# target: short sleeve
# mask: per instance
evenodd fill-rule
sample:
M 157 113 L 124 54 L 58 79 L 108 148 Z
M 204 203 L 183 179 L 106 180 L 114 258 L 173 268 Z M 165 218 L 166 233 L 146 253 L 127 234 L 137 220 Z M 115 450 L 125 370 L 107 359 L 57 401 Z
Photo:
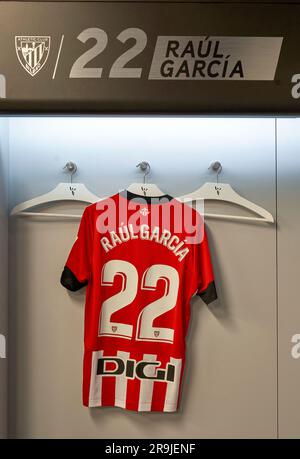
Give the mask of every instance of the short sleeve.
M 82 216 L 76 240 L 73 245 L 70 252 L 60 279 L 62 285 L 69 290 L 76 291 L 88 284 L 91 274 L 91 256 L 93 235 L 91 218 L 87 207 Z
M 197 289 L 196 294 L 207 304 L 211 303 L 217 299 L 217 294 L 215 285 L 213 269 L 211 259 L 209 246 L 206 233 L 205 226 L 203 228 L 203 238 L 201 243 L 197 244 L 195 248 L 196 252 L 195 261 L 195 270 L 197 274 Z

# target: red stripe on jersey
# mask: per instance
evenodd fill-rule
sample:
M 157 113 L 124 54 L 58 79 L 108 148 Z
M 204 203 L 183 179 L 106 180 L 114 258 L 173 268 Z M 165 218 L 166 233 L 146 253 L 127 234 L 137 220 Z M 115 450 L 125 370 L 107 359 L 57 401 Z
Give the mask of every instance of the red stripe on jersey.
M 167 384 L 166 382 L 154 382 L 153 401 L 151 407 L 151 411 L 164 411 L 165 398 L 166 394 Z

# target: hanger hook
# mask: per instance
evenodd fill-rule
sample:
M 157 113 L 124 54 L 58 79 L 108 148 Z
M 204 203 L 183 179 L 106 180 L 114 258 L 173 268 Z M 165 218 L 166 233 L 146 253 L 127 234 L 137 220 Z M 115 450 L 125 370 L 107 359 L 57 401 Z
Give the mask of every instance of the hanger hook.
M 77 170 L 77 166 L 76 163 L 72 162 L 73 161 L 68 161 L 63 168 L 64 169 L 66 169 L 69 174 L 70 172 L 70 183 L 72 184 L 73 175 L 75 174 Z
M 222 163 L 221 165 L 220 161 L 215 161 L 208 167 L 210 168 L 215 172 L 217 173 L 217 183 L 218 185 L 219 174 L 221 173 L 222 169 Z
M 146 181 L 146 177 L 150 172 L 151 168 L 149 163 L 145 161 L 143 161 L 136 165 L 137 168 L 138 166 L 143 173 L 144 173 L 143 182 L 144 184 Z

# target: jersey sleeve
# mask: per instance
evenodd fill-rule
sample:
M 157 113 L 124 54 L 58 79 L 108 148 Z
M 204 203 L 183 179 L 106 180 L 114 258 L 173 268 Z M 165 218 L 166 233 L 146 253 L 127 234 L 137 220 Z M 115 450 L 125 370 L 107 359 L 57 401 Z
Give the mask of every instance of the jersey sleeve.
M 195 261 L 195 268 L 197 287 L 196 293 L 207 304 L 211 303 L 217 299 L 217 293 L 214 280 L 214 276 L 210 253 L 210 251 L 205 228 L 203 224 L 203 237 L 201 243 L 197 244 L 195 248 L 196 252 Z
M 90 215 L 86 207 L 82 216 L 76 240 L 70 252 L 62 273 L 60 281 L 63 286 L 69 290 L 76 291 L 80 289 L 88 283 L 91 276 L 91 256 L 93 235 Z

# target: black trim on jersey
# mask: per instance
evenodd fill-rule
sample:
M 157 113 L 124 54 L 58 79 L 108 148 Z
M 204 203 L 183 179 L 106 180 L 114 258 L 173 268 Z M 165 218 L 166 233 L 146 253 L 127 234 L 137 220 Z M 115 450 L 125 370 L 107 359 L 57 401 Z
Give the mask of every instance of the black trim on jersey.
M 213 280 L 204 291 L 200 293 L 197 293 L 197 295 L 201 297 L 201 298 L 207 305 L 217 299 L 217 294 L 215 284 Z
M 69 268 L 65 266 L 61 276 L 60 283 L 67 289 L 71 291 L 76 291 L 87 285 L 87 281 L 83 282 L 84 283 L 80 282 Z
M 154 196 L 156 197 L 149 196 L 139 195 L 126 190 L 123 191 L 119 194 L 129 200 L 133 200 L 133 199 L 137 202 L 145 203 L 150 204 L 162 204 L 166 202 L 168 202 L 174 199 L 173 197 L 167 194 L 159 196 Z M 143 187 L 143 184 L 141 184 L 141 187 Z M 145 183 L 145 189 L 147 185 Z

